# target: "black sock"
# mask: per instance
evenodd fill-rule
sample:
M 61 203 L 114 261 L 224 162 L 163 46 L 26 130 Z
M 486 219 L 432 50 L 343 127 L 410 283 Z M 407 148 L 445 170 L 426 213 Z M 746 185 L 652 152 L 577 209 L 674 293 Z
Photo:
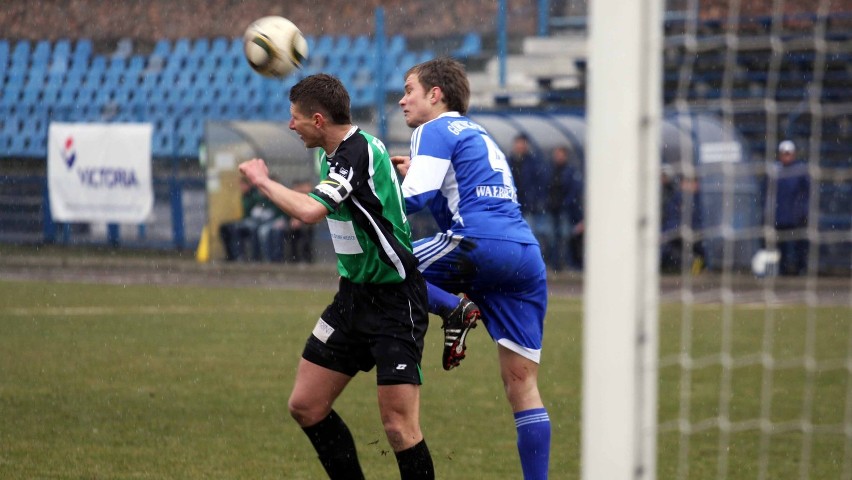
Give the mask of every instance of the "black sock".
M 354 440 L 348 428 L 341 418 L 332 410 L 328 416 L 313 426 L 302 428 L 319 455 L 319 459 L 331 480 L 343 479 L 348 480 L 363 480 L 364 478 L 358 459 Z
M 401 480 L 433 480 L 435 476 L 432 459 L 424 438 L 419 443 L 408 449 L 395 453 L 401 476 Z

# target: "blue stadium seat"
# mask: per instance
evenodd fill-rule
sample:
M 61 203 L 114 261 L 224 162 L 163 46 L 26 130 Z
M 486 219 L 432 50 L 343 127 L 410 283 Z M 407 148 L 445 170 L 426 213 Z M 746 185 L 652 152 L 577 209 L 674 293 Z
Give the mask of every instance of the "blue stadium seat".
M 213 39 L 210 45 L 209 55 L 213 56 L 217 58 L 221 58 L 227 55 L 230 47 L 230 40 L 224 37 L 219 36 Z
M 78 39 L 75 45 L 73 54 L 73 58 L 88 61 L 92 54 L 93 50 L 92 40 L 87 39 Z
M 72 68 L 66 72 L 62 75 L 63 85 L 72 88 L 78 88 L 83 82 L 83 78 L 85 78 L 86 74 L 85 70 L 79 70 Z
M 12 51 L 11 59 L 14 66 L 16 64 L 21 65 L 27 65 L 29 62 L 31 47 L 30 41 L 25 39 L 17 41 Z
M 48 65 L 50 61 L 51 55 L 51 43 L 47 40 L 41 40 L 36 43 L 31 55 L 31 63 L 35 65 Z
M 106 70 L 107 66 L 107 60 L 105 56 L 98 55 L 91 58 L 89 68 L 89 72 L 101 75 L 103 75 Z
M 62 89 L 61 84 L 47 84 L 41 93 L 41 101 L 48 109 L 52 110 L 56 106 L 59 95 Z
M 173 49 L 170 56 L 177 59 L 182 60 L 189 56 L 191 49 L 191 43 L 189 39 L 184 37 L 176 40 L 173 46 Z
M 191 49 L 189 55 L 191 57 L 200 59 L 209 54 L 210 46 L 210 41 L 206 38 L 202 37 L 194 40 L 191 44 Z
M 59 74 L 64 74 L 70 69 L 71 63 L 70 57 L 66 56 L 59 56 L 51 59 L 48 69 L 51 72 Z
M 417 56 L 417 62 L 418 64 L 435 58 L 435 52 L 431 50 L 424 50 L 419 52 Z
M 67 88 L 63 88 L 58 91 L 58 95 L 55 101 L 55 108 L 62 110 L 70 110 L 76 105 L 78 92 L 76 89 Z
M 40 91 L 36 89 L 31 89 L 25 88 L 22 92 L 20 99 L 21 104 L 26 107 L 34 107 L 40 104 Z
M 459 59 L 465 59 L 480 54 L 482 50 L 482 44 L 480 35 L 475 32 L 470 32 L 464 35 L 461 45 L 457 49 L 452 52 L 452 56 Z
M 354 40 L 351 45 L 350 52 L 357 54 L 361 52 L 370 52 L 373 48 L 373 43 L 367 35 L 358 35 Z
M 151 55 L 156 56 L 163 58 L 167 57 L 171 52 L 171 42 L 167 39 L 158 39 L 155 43 Z
M 114 79 L 123 77 L 127 69 L 127 60 L 123 57 L 111 57 L 107 62 L 104 73 L 105 75 Z
M 8 112 L 19 104 L 21 93 L 23 89 L 22 84 L 16 83 L 8 85 L 2 89 L 0 89 L 0 111 Z
M 66 58 L 66 59 L 71 57 L 71 44 L 69 38 L 59 38 L 54 44 L 51 56 L 52 60 L 55 60 L 61 58 Z
M 330 55 L 334 47 L 334 38 L 329 35 L 321 35 L 316 38 L 316 43 L 314 47 L 314 50 L 309 52 L 309 55 L 315 55 L 326 56 Z
M 46 83 L 46 78 L 47 74 L 46 70 L 38 69 L 31 69 L 28 73 L 26 78 L 25 89 L 35 91 L 36 93 L 43 89 Z
M 9 156 L 27 156 L 27 147 L 26 145 L 27 141 L 23 134 L 17 134 L 9 138 L 9 145 L 7 151 Z
M 198 148 L 200 144 L 203 133 L 203 121 L 200 117 L 194 116 L 188 116 L 177 120 L 175 130 L 175 139 L 176 143 L 175 148 L 177 156 L 188 157 L 193 157 L 198 155 Z
M 31 156 L 36 157 L 41 157 L 46 156 L 47 148 L 47 139 L 49 120 L 47 113 L 43 115 L 38 115 L 32 118 L 29 123 L 30 133 L 30 139 L 28 151 Z
M 8 40 L 4 39 L 0 39 L 0 65 L 4 70 L 9 62 L 10 52 L 10 48 Z
M 241 37 L 237 37 L 230 40 L 228 51 L 228 55 L 232 57 L 239 57 L 243 55 L 243 42 Z
M 6 72 L 6 88 L 12 85 L 16 85 L 22 88 L 25 84 L 27 75 L 27 68 L 15 65 L 10 65 L 8 70 Z
M 403 54 L 407 50 L 407 46 L 405 37 L 401 34 L 397 34 L 390 37 L 387 44 L 386 49 L 389 58 L 396 58 Z

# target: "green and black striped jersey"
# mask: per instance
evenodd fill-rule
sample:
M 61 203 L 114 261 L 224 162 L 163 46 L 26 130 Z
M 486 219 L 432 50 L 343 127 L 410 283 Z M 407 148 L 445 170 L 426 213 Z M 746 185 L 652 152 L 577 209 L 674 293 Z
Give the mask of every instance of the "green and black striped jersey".
M 385 146 L 378 139 L 354 126 L 332 154 L 321 152 L 321 181 L 309 195 L 324 204 L 331 213 L 326 217 L 338 261 L 338 270 L 341 275 L 356 283 L 400 283 L 417 267 L 417 261 L 412 252 L 410 226 L 406 219 L 404 203 L 397 176 Z

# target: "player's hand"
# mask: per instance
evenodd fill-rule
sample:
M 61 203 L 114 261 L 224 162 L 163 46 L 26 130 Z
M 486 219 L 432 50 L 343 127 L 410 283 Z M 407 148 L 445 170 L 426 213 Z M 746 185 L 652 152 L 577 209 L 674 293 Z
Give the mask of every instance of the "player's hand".
M 400 175 L 406 176 L 410 166 L 410 156 L 392 156 L 390 159 L 393 164 L 396 168 Z
M 252 185 L 257 186 L 269 177 L 269 170 L 263 159 L 254 158 L 254 159 L 249 160 L 242 163 L 238 166 L 240 172 Z

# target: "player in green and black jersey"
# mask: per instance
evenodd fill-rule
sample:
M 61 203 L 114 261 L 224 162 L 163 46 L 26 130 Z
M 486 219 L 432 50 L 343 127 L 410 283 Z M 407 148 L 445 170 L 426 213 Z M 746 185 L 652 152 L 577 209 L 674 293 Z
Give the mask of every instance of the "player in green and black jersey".
M 356 372 L 376 368 L 380 412 L 388 440 L 395 453 L 402 479 L 434 479 L 433 463 L 419 426 L 420 364 L 428 321 L 426 285 L 417 268 L 417 260 L 412 253 L 409 225 L 406 221 L 404 203 L 395 172 L 384 145 L 377 139 L 351 124 L 348 93 L 336 77 L 320 74 L 307 77 L 295 85 L 290 91 L 291 111 L 290 129 L 295 131 L 309 148 L 322 148 L 322 180 L 309 194 L 299 193 L 269 179 L 267 167 L 263 160 L 255 159 L 240 164 L 240 172 L 273 202 L 289 215 L 307 223 L 315 223 L 326 217 L 334 245 L 341 277 L 339 290 L 316 324 L 303 352 L 289 402 L 290 412 L 311 440 L 330 478 L 363 478 L 352 437 L 346 425 L 331 407 Z

